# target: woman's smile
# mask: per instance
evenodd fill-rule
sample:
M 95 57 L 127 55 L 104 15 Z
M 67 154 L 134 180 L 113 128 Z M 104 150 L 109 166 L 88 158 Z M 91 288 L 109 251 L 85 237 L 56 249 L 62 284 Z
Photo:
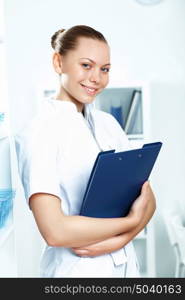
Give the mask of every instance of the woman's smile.
M 88 95 L 92 95 L 92 96 L 96 94 L 98 90 L 99 89 L 91 87 L 81 84 L 82 88 L 85 90 Z

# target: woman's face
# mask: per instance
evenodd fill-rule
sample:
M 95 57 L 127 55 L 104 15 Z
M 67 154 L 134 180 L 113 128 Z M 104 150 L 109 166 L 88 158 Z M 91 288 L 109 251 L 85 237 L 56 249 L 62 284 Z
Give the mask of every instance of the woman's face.
M 61 57 L 62 74 L 61 83 L 61 88 L 59 97 L 63 100 L 68 100 L 73 102 L 76 104 L 79 111 L 82 111 L 84 103 L 90 103 L 94 100 L 95 96 L 101 92 L 107 85 L 109 81 L 110 58 L 110 54 L 109 47 L 105 42 L 83 37 L 78 39 L 78 45 L 76 49 L 70 51 L 63 57 Z

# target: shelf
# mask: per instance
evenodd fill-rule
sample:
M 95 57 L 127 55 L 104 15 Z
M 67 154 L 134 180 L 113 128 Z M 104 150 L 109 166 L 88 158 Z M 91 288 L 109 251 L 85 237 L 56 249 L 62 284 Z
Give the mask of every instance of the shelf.
M 129 140 L 143 140 L 144 136 L 143 134 L 128 134 L 127 136 Z
M 96 98 L 95 104 L 97 108 L 108 113 L 112 114 L 119 123 L 129 137 L 129 139 L 143 139 L 143 99 L 142 88 L 136 87 L 124 88 L 118 87 L 120 88 L 110 87 L 112 88 L 107 88 L 100 94 Z

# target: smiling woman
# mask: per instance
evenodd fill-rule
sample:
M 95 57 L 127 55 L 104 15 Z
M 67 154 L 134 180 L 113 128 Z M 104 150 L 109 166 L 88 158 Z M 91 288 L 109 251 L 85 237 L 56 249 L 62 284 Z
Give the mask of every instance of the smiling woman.
M 55 70 L 61 77 L 61 87 L 56 99 L 63 99 L 71 101 L 77 104 L 77 108 L 82 111 L 83 107 L 83 104 L 92 102 L 95 96 L 103 90 L 107 86 L 109 79 L 108 74 L 110 67 L 110 49 L 105 39 L 100 34 L 98 35 L 99 39 L 91 37 L 92 33 L 92 30 L 87 31 L 86 36 L 79 36 L 76 42 L 76 47 L 75 51 L 71 49 L 68 53 L 67 50 L 71 45 L 70 40 L 64 49 L 64 44 L 66 41 L 66 35 L 68 35 L 68 39 L 75 37 L 73 32 L 73 36 L 69 29 L 66 33 L 60 31 L 52 37 L 52 46 L 59 50 L 54 53 L 53 58 L 53 62 Z M 83 29 L 79 27 L 76 33 L 80 34 L 80 30 Z M 80 99 L 81 100 L 76 102 L 76 99 Z M 63 41 L 58 40 L 63 38 Z
M 131 149 L 126 135 L 116 120 L 109 114 L 94 108 L 93 103 L 95 98 L 107 85 L 109 81 L 110 59 L 110 47 L 102 34 L 89 26 L 78 25 L 66 30 L 59 30 L 52 37 L 51 42 L 54 52 L 52 57 L 54 70 L 60 77 L 60 85 L 56 97 L 46 100 L 37 116 L 26 130 L 16 138 L 19 171 L 23 185 L 26 199 L 32 211 L 39 229 L 47 244 L 41 262 L 41 277 L 138 277 L 139 275 L 135 252 L 131 241 L 145 226 L 153 215 L 155 208 L 155 199 L 149 184 L 144 184 L 140 195 L 134 203 L 127 217 L 113 218 L 92 218 L 79 215 L 83 197 L 94 162 L 99 152 L 114 149 L 118 151 Z

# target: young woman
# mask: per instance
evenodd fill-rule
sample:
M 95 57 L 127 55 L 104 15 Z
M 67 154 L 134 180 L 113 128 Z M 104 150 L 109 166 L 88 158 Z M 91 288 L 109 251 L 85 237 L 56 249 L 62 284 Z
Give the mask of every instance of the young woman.
M 94 108 L 93 103 L 95 97 L 108 85 L 110 66 L 110 51 L 108 43 L 101 33 L 90 27 L 82 25 L 78 25 L 66 30 L 59 30 L 52 36 L 51 43 L 54 50 L 53 57 L 54 70 L 60 75 L 60 85 L 56 97 L 45 100 L 41 110 L 30 126 L 17 139 L 17 148 L 20 173 L 26 197 L 40 231 L 47 244 L 41 262 L 41 277 L 138 277 L 139 275 L 135 252 L 131 241 L 145 226 L 151 218 L 155 210 L 155 198 L 148 182 L 144 183 L 141 193 L 132 206 L 130 212 L 126 217 L 114 218 L 92 218 L 79 215 L 81 204 L 90 173 L 96 158 L 99 152 L 112 149 L 119 151 L 129 150 L 130 146 L 126 135 L 116 120 L 109 114 Z

